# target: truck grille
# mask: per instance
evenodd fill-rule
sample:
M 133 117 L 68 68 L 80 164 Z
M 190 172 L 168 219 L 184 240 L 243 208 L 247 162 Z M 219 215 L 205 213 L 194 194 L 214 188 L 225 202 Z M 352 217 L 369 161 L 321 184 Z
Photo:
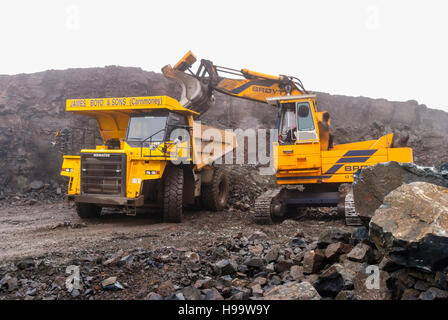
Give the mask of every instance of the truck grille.
M 125 196 L 126 172 L 126 154 L 115 154 L 94 153 L 90 154 L 81 154 L 81 192 L 85 194 L 99 194 L 118 195 Z

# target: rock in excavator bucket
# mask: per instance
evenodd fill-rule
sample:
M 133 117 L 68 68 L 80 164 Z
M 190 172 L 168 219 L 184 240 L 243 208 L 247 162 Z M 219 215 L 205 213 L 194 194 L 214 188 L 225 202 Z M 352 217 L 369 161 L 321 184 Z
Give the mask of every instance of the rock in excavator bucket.
M 210 89 L 194 77 L 181 71 L 174 69 L 169 65 L 168 65 L 161 69 L 163 73 L 166 77 L 175 81 L 181 86 L 182 90 L 181 96 L 179 100 L 180 104 L 184 107 L 200 113 L 201 114 L 205 113 L 212 106 L 213 102 L 213 97 Z

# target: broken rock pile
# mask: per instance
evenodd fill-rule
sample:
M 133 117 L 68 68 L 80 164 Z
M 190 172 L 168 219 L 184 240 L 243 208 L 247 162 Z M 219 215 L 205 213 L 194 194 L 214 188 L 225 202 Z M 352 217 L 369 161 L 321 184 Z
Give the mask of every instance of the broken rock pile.
M 448 295 L 448 288 L 446 271 L 430 272 L 400 265 L 384 256 L 368 239 L 366 227 L 362 227 L 351 232 L 345 229 L 331 228 L 321 233 L 320 237 L 307 237 L 299 228 L 295 236 L 284 242 L 273 242 L 265 232 L 259 231 L 249 235 L 240 234 L 216 239 L 208 248 L 195 249 L 164 247 L 152 250 L 141 248 L 104 254 L 81 252 L 75 254 L 71 264 L 79 266 L 80 288 L 68 291 L 65 285 L 66 267 L 52 263 L 47 259 L 26 259 L 0 267 L 0 298 L 45 299 L 76 299 L 125 298 L 159 300 L 200 300 L 291 299 L 300 300 L 335 299 L 339 300 L 356 299 L 439 299 Z
M 67 185 L 66 183 L 59 183 L 54 181 L 44 182 L 40 180 L 33 180 L 21 191 L 14 190 L 10 188 L 4 188 L 0 190 L 0 203 L 7 205 L 33 205 L 44 202 L 55 202 L 63 200 L 66 191 Z
M 230 178 L 230 188 L 228 204 L 229 208 L 237 210 L 248 211 L 254 206 L 255 199 L 270 188 L 275 187 L 275 176 L 269 175 L 261 175 L 258 167 L 254 165 L 227 165 L 226 169 Z

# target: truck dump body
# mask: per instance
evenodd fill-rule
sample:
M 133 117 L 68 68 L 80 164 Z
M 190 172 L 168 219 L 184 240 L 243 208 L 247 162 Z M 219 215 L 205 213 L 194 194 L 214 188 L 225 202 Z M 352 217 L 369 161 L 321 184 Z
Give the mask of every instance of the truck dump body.
M 198 113 L 182 107 L 176 100 L 167 96 L 154 96 L 150 97 L 130 97 L 110 98 L 88 99 L 71 99 L 66 101 L 66 111 L 95 118 L 98 123 L 100 132 L 104 141 L 112 139 L 124 139 L 129 120 L 130 115 L 134 113 L 164 109 L 171 110 L 188 115 L 196 116 Z
M 66 107 L 66 111 L 96 118 L 103 141 L 113 140 L 111 139 L 121 140 L 125 139 L 126 131 L 129 121 L 130 115 L 160 109 L 164 109 L 173 111 L 187 115 L 196 116 L 200 113 L 182 107 L 177 100 L 167 96 L 156 96 L 152 97 L 132 97 L 89 99 L 75 99 L 67 100 Z M 233 133 L 205 125 L 195 121 L 191 124 L 194 141 L 192 156 L 192 161 L 200 168 L 222 157 L 236 148 L 236 137 Z

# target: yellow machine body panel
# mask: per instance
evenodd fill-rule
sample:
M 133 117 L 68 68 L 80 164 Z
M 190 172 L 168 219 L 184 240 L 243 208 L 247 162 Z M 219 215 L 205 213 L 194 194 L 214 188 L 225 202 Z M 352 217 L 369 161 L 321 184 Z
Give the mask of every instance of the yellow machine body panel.
M 224 79 L 219 82 L 216 88 L 217 91 L 221 92 L 237 97 L 253 100 L 260 101 L 264 101 L 268 97 L 276 97 L 282 95 L 286 95 L 285 87 L 273 80 L 265 79 L 256 80 L 248 79 L 241 80 L 239 79 Z M 294 88 L 290 95 L 299 95 L 302 93 Z
M 149 96 L 147 97 L 128 97 L 110 98 L 88 99 L 69 99 L 66 103 L 66 111 L 92 117 L 97 120 L 101 135 L 104 141 L 112 139 L 124 139 L 130 115 L 135 113 L 158 110 L 168 110 L 189 116 L 193 116 L 198 115 L 198 113 L 185 108 L 176 100 L 167 96 Z
M 60 173 L 62 177 L 63 176 L 69 177 L 68 194 L 78 194 L 80 191 L 80 156 L 65 155 L 67 156 L 63 156 L 63 161 L 62 168 Z
M 368 166 L 372 166 L 378 163 L 393 161 L 406 163 L 413 162 L 412 148 L 392 148 L 387 145 L 387 141 L 392 141 L 394 134 L 388 134 L 377 140 L 373 140 L 347 144 L 335 145 L 331 150 L 325 151 L 321 151 L 318 143 L 312 144 L 299 144 L 284 146 L 274 143 L 274 155 L 278 158 L 276 175 L 278 184 L 299 184 L 322 183 L 346 183 L 353 182 L 353 174 L 358 170 Z
M 321 153 L 320 146 L 319 142 L 311 142 L 307 143 L 290 145 L 279 145 L 278 155 L 279 159 L 278 168 L 279 171 L 296 170 L 316 170 L 320 169 L 321 165 Z

